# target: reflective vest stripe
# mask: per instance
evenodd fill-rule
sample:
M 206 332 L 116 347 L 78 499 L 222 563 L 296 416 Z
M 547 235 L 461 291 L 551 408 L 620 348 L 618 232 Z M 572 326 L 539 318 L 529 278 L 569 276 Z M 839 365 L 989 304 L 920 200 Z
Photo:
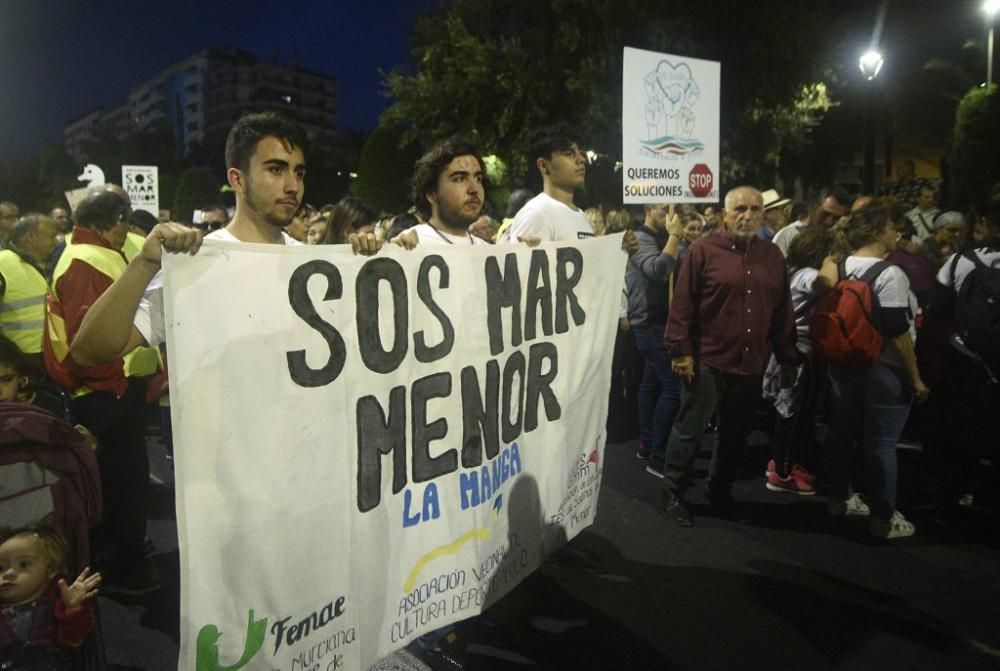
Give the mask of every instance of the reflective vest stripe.
M 36 321 L 24 321 L 13 323 L 0 323 L 0 331 L 7 332 L 12 331 L 38 330 L 40 333 L 44 326 L 44 320 L 38 320 Z
M 44 304 L 44 293 L 43 295 L 24 299 L 16 301 L 5 301 L 0 304 L 0 313 L 10 312 L 24 308 Z

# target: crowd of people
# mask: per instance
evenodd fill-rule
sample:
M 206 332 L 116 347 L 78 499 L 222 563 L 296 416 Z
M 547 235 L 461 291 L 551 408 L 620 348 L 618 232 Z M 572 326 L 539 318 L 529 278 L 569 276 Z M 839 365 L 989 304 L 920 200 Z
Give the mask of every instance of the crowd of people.
M 234 125 L 226 144 L 227 179 L 235 196 L 235 208 L 205 203 L 189 223 L 165 222 L 132 207 L 126 192 L 114 184 L 96 188 L 76 206 L 22 214 L 11 200 L 0 204 L 0 403 L 34 403 L 70 422 L 94 447 L 101 477 L 105 513 L 94 535 L 94 561 L 108 590 L 140 595 L 159 587 L 145 531 L 149 489 L 143 406 L 166 396 L 162 253 L 196 253 L 203 239 L 272 244 L 349 244 L 356 253 L 375 254 L 387 243 L 410 249 L 426 245 L 539 244 L 622 232 L 627 258 L 611 387 L 611 422 L 635 416 L 647 470 L 662 480 L 662 513 L 678 527 L 694 524 L 685 496 L 693 478 L 693 463 L 708 430 L 715 436 L 707 490 L 713 513 L 741 519 L 741 507 L 731 494 L 748 434 L 764 400 L 772 408 L 771 461 L 764 467 L 768 490 L 810 497 L 825 486 L 831 516 L 869 516 L 871 534 L 890 540 L 914 534 L 914 526 L 896 507 L 896 446 L 905 431 L 915 432 L 936 464 L 938 504 L 951 513 L 977 485 L 979 460 L 993 449 L 998 395 L 995 306 L 1000 260 L 1000 186 L 968 211 L 937 211 L 935 185 L 915 177 L 912 162 L 902 163 L 895 183 L 879 196 L 828 189 L 813 202 L 793 202 L 774 191 L 739 185 L 726 193 L 721 208 L 649 203 L 639 208 L 578 208 L 574 200 L 585 184 L 587 162 L 572 128 L 562 123 L 535 130 L 528 151 L 533 188 L 513 191 L 502 218 L 488 216 L 483 161 L 475 145 L 454 138 L 436 144 L 414 165 L 411 208 L 401 213 L 376 212 L 354 196 L 315 208 L 304 201 L 308 143 L 302 128 L 276 114 L 247 114 Z M 453 632 L 445 628 L 424 641 L 426 654 L 448 657 Z M 635 347 L 643 357 L 642 379 L 627 374 L 622 350 Z M 83 574 L 84 593 L 91 594 L 97 583 Z M 829 425 L 823 442 L 817 441 L 817 424 Z M 3 563 L 3 579 L 17 570 Z
M 916 527 L 896 508 L 898 444 L 919 445 L 933 466 L 931 481 L 918 483 L 942 522 L 953 519 L 976 497 L 995 515 L 996 472 L 981 473 L 979 463 L 995 461 L 1000 355 L 1000 186 L 961 212 L 937 210 L 937 186 L 914 176 L 913 162 L 903 160 L 893 181 L 880 194 L 851 194 L 839 187 L 828 188 L 812 203 L 793 203 L 772 189 L 735 188 L 727 193 L 720 219 L 710 207 L 700 214 L 688 204 L 671 213 L 664 205 L 646 204 L 637 232 L 639 247 L 628 263 L 618 347 L 634 346 L 641 355 L 641 373 L 630 371 L 625 357 L 617 357 L 611 403 L 623 418 L 634 405 L 640 443 L 638 457 L 649 461 L 645 470 L 662 479 L 662 509 L 669 521 L 684 528 L 694 522 L 684 494 L 691 483 L 693 462 L 708 430 L 715 434 L 706 492 L 712 513 L 743 520 L 747 513 L 730 494 L 750 430 L 767 418 L 771 458 L 765 469 L 767 490 L 809 497 L 824 490 L 830 516 L 867 516 L 872 535 L 890 540 L 914 535 Z

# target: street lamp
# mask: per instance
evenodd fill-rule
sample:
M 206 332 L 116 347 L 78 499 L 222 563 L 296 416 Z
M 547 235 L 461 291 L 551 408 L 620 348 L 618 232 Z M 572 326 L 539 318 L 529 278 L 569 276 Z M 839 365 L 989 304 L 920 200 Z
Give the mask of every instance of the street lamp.
M 993 55 L 994 37 L 994 25 L 997 12 L 1000 11 L 1000 0 L 987 0 L 983 3 L 982 10 L 987 14 L 989 21 L 988 46 L 987 49 L 987 85 L 992 84 Z
M 862 176 L 862 184 L 864 192 L 868 194 L 874 193 L 874 125 L 873 121 L 874 111 L 874 84 L 869 84 L 866 94 L 866 101 L 864 115 L 864 158 Z M 868 82 L 873 82 L 882 68 L 884 60 L 881 54 L 873 49 L 869 49 L 859 59 L 859 70 Z
M 877 50 L 869 50 L 862 55 L 859 59 L 859 69 L 868 82 L 874 80 L 879 73 L 884 63 L 882 55 Z M 990 0 L 999 4 L 1000 0 Z

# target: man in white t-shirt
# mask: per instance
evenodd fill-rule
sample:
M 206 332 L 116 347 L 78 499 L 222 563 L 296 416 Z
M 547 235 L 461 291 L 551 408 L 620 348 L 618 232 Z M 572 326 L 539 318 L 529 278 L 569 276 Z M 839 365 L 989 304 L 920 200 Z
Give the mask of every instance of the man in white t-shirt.
M 594 236 L 594 231 L 585 214 L 573 202 L 574 193 L 584 185 L 586 174 L 586 158 L 575 139 L 572 129 L 565 123 L 540 128 L 533 132 L 529 140 L 528 157 L 540 174 L 543 185 L 543 191 L 530 200 L 517 214 L 507 234 L 507 242 L 515 242 L 525 235 L 538 236 L 542 241 L 575 240 Z
M 242 116 L 230 131 L 226 145 L 227 179 L 236 196 L 236 212 L 230 224 L 206 236 L 211 239 L 272 244 L 298 244 L 284 232 L 302 202 L 304 187 L 306 134 L 300 126 L 275 113 L 254 113 Z M 165 337 L 160 266 L 162 251 L 195 254 L 202 243 L 202 232 L 173 222 L 157 225 L 147 237 L 140 252 L 127 267 L 124 273 L 90 308 L 72 345 L 71 356 L 79 365 L 92 366 L 119 358 L 141 345 L 159 345 Z
M 485 240 L 470 234 L 469 228 L 479 217 L 485 202 L 484 177 L 484 164 L 477 148 L 471 144 L 458 139 L 449 139 L 438 144 L 417 161 L 413 178 L 413 203 L 428 222 L 412 227 L 400 237 L 411 238 L 405 246 L 411 248 L 413 244 L 430 245 L 450 244 L 459 245 L 489 244 Z
M 789 248 L 792 242 L 804 226 L 815 224 L 831 228 L 840 221 L 843 216 L 847 214 L 851 204 L 851 198 L 844 190 L 838 187 L 829 189 L 820 206 L 815 209 L 810 215 L 807 223 L 796 221 L 784 227 L 776 233 L 771 240 L 781 251 L 783 255 L 787 257 Z

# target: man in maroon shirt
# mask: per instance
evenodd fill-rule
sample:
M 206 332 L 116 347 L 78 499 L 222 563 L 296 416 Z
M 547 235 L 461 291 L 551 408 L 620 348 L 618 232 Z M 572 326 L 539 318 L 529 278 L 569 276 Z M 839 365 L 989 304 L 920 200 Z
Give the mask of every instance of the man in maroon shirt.
M 762 376 L 772 349 L 782 364 L 783 378 L 794 374 L 796 332 L 784 257 L 776 246 L 755 236 L 764 219 L 762 194 L 751 186 L 734 188 L 725 196 L 724 227 L 692 243 L 679 273 L 664 339 L 672 358 L 672 368 L 684 382 L 680 408 L 667 445 L 665 477 L 661 496 L 664 516 L 679 526 L 692 526 L 692 518 L 682 499 L 690 482 L 694 457 L 702 442 L 705 426 L 718 409 L 719 425 L 709 471 L 708 496 L 713 513 L 727 517 L 737 516 L 730 491 L 738 459 L 761 393 Z

